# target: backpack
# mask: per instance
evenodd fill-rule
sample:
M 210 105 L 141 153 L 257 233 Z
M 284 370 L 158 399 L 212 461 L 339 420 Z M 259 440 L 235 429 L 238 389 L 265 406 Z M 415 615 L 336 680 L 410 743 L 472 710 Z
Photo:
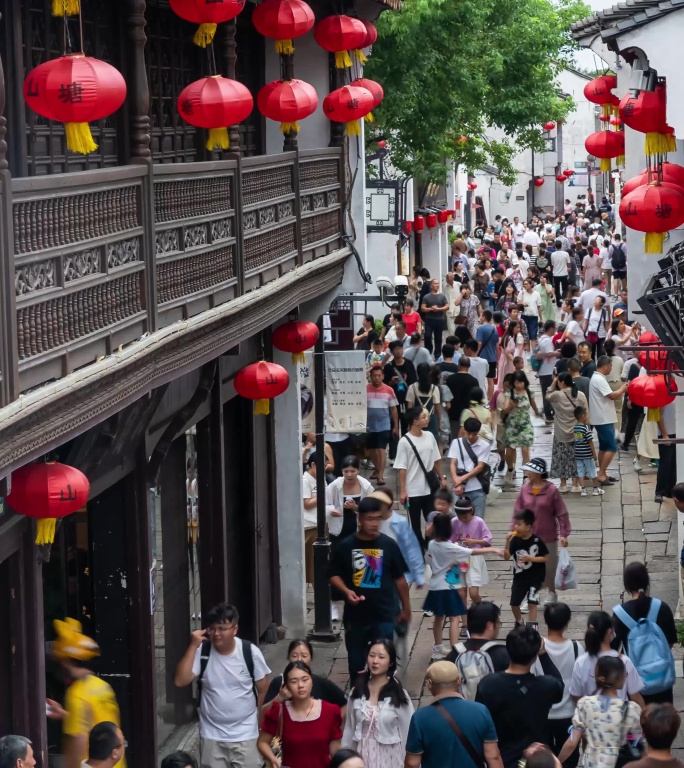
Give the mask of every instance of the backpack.
M 611 259 L 612 267 L 613 270 L 622 271 L 626 270 L 626 257 L 624 253 L 622 244 L 613 244 L 613 251 Z
M 199 710 L 201 700 L 202 688 L 202 682 L 210 656 L 212 645 L 211 640 L 204 640 L 201 645 L 200 666 L 200 671 L 197 680 L 197 690 L 196 705 Z M 258 703 L 258 694 L 256 688 L 256 684 L 254 668 L 254 661 L 252 651 L 252 644 L 247 640 L 240 638 L 237 640 L 241 642 L 245 664 L 252 681 L 253 693 Z
M 675 671 L 673 655 L 662 630 L 656 623 L 658 613 L 662 604 L 658 598 L 652 598 L 648 616 L 637 621 L 630 616 L 621 605 L 614 606 L 613 612 L 628 630 L 627 647 L 629 656 L 645 684 L 642 693 L 648 695 L 659 693 L 672 687 L 675 682 Z
M 455 663 L 462 681 L 461 692 L 465 699 L 474 701 L 480 680 L 495 671 L 491 657 L 487 651 L 492 647 L 504 644 L 500 641 L 490 641 L 483 644 L 479 649 L 469 651 L 461 641 L 453 647 L 459 653 Z

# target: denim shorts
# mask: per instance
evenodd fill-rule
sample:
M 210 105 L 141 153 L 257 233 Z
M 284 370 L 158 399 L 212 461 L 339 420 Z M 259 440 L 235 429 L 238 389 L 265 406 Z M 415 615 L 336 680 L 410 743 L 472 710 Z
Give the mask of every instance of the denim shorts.
M 576 469 L 577 477 L 584 478 L 593 479 L 597 477 L 597 470 L 595 462 L 593 458 L 587 458 L 583 459 L 576 459 Z
M 595 425 L 596 432 L 598 437 L 599 449 L 600 451 L 613 452 L 617 452 L 617 442 L 614 424 L 605 424 L 601 425 Z

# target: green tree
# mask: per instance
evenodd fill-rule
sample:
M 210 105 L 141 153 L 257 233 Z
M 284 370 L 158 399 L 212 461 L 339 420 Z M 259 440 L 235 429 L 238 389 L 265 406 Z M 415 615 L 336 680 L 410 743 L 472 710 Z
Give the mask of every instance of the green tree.
M 544 149 L 541 126 L 548 120 L 560 120 L 574 108 L 571 100 L 561 98 L 555 76 L 571 61 L 575 46 L 569 32 L 571 22 L 590 14 L 590 8 L 578 0 L 404 0 L 401 11 L 383 13 L 378 23 L 379 37 L 366 68 L 366 76 L 378 81 L 384 88 L 385 99 L 374 112 L 378 130 L 388 142 L 393 166 L 401 172 L 431 182 L 443 183 L 446 160 L 474 170 L 488 164 L 497 167 L 503 183 L 513 183 L 515 174 L 510 161 L 520 148 Z M 485 135 L 486 127 L 498 128 L 501 138 L 494 140 Z

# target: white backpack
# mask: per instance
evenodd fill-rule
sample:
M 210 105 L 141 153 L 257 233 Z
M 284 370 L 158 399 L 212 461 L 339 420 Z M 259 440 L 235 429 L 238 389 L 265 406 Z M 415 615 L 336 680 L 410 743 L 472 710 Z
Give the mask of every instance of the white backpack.
M 500 641 L 490 641 L 485 643 L 478 649 L 468 650 L 462 642 L 455 644 L 454 648 L 459 654 L 455 662 L 462 681 L 461 693 L 467 700 L 474 701 L 480 680 L 487 675 L 491 674 L 495 671 L 491 657 L 487 651 L 491 648 L 504 643 Z

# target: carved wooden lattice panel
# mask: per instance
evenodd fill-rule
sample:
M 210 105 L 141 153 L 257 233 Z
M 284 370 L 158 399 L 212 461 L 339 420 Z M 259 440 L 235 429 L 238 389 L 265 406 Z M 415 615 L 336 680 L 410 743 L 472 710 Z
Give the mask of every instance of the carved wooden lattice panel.
M 335 185 L 339 186 L 340 182 L 339 175 L 339 162 L 335 159 L 323 159 L 314 161 L 300 163 L 300 189 L 305 190 Z
M 26 106 L 26 155 L 28 176 L 35 176 L 115 166 L 125 157 L 125 147 L 120 138 L 125 135 L 122 128 L 125 123 L 125 105 L 116 114 L 90 125 L 93 137 L 99 148 L 95 153 L 85 156 L 67 151 L 63 124 L 42 118 Z M 22 35 L 23 68 L 24 74 L 43 62 L 62 56 L 64 48 L 64 25 L 62 20 L 51 16 L 51 3 L 46 0 L 24 0 L 19 4 Z M 122 53 L 124 49 L 120 10 L 122 2 L 82 2 L 84 42 L 83 48 L 86 54 L 103 60 L 122 71 Z M 68 24 L 74 49 L 78 48 L 78 23 L 74 18 Z M 16 162 L 12 162 L 13 172 L 16 177 Z
M 155 182 L 154 193 L 155 222 L 160 223 L 225 212 L 232 208 L 232 176 L 225 175 L 219 177 L 172 181 Z
M 292 194 L 294 189 L 292 171 L 292 166 L 287 165 L 257 170 L 244 170 L 242 176 L 242 193 L 243 205 L 247 206 L 267 200 Z
M 226 282 L 234 278 L 234 244 L 195 256 L 159 264 L 157 268 L 158 302 L 161 304 L 208 289 Z
M 305 246 L 338 235 L 340 231 L 338 211 L 332 211 L 323 214 L 303 219 L 302 224 L 302 239 Z
M 293 223 L 245 239 L 245 271 L 249 272 L 262 267 L 291 253 L 296 250 L 295 227 Z

